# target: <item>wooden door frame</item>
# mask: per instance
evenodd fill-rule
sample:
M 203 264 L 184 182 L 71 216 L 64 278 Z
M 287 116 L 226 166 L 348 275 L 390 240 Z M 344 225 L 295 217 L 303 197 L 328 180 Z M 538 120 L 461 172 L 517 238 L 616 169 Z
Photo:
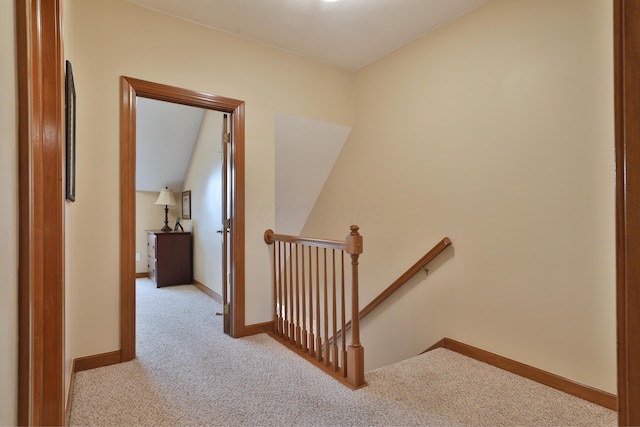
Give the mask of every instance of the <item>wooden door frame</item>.
M 51 258 L 51 254 L 64 254 L 64 235 L 62 231 L 62 171 L 56 167 L 62 146 L 64 125 L 59 109 L 63 91 L 60 23 L 61 19 L 60 0 L 15 0 L 16 10 L 19 122 L 18 134 L 19 154 L 19 305 L 18 422 L 22 425 L 63 425 L 64 402 L 63 369 L 61 362 L 64 343 L 63 319 L 64 315 L 64 270 L 64 256 Z M 640 203 L 640 90 L 631 77 L 640 75 L 637 49 L 640 45 L 640 33 L 634 25 L 640 17 L 636 0 L 614 0 L 615 69 L 616 199 L 618 366 L 618 408 L 620 425 L 640 425 L 640 320 L 640 269 L 634 266 L 640 253 L 640 226 L 638 218 Z M 244 333 L 244 302 L 234 314 L 238 337 Z M 134 271 L 134 253 L 129 248 L 129 257 L 122 265 Z M 244 299 L 244 282 L 241 287 L 235 297 Z M 56 130 L 53 134 L 44 132 L 45 125 Z M 54 173 L 54 180 L 44 179 L 47 173 Z M 245 244 L 243 231 L 238 243 Z M 244 197 L 239 207 L 244 213 Z M 51 311 L 44 311 L 45 302 Z M 237 273 L 245 274 L 242 267 Z M 131 199 L 128 206 L 135 206 Z
M 640 3 L 636 0 L 614 0 L 614 44 L 616 187 L 617 309 L 618 399 L 619 425 L 640 425 L 640 80 L 640 55 L 637 51 L 640 47 Z
M 18 424 L 23 425 L 63 425 L 65 409 L 64 390 L 64 300 L 65 282 L 63 169 L 64 163 L 64 72 L 60 0 L 15 0 L 18 90 L 18 154 L 19 221 L 18 324 Z
M 231 196 L 231 228 L 229 241 L 232 260 L 230 267 L 230 335 L 234 337 L 244 336 L 245 330 L 245 272 L 244 265 L 245 243 L 245 228 L 244 224 L 245 210 L 244 198 L 245 191 L 244 148 L 245 144 L 244 121 L 244 102 L 237 100 L 209 94 L 123 76 L 121 80 L 120 123 L 120 176 L 121 182 L 120 195 L 120 261 L 121 283 L 120 287 L 121 315 L 121 361 L 127 361 L 135 358 L 135 186 L 136 146 L 136 96 L 219 111 L 231 114 L 234 138 L 232 145 L 230 160 L 231 182 L 235 192 Z

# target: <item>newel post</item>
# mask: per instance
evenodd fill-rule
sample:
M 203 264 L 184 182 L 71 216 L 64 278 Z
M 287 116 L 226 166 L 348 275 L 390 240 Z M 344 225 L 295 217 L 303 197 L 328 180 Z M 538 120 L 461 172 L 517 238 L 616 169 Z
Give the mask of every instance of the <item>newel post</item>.
M 351 225 L 351 232 L 346 238 L 346 252 L 351 255 L 352 265 L 352 311 L 351 315 L 352 335 L 351 343 L 348 348 L 347 353 L 347 361 L 346 365 L 347 371 L 347 379 L 350 384 L 356 387 L 360 386 L 364 384 L 364 349 L 360 343 L 359 324 L 358 276 L 358 260 L 359 256 L 363 251 L 363 237 L 358 233 L 359 227 L 356 225 Z

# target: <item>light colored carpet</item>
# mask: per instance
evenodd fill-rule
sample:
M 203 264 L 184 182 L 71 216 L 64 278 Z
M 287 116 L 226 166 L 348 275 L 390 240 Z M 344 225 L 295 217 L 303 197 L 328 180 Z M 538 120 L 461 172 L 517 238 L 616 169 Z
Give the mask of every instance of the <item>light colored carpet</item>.
M 173 426 L 244 425 L 399 425 L 462 426 L 615 426 L 618 421 L 614 412 L 442 348 L 366 374 L 369 386 L 357 391 L 351 391 L 269 337 L 263 334 L 241 339 L 232 339 L 222 333 L 222 318 L 214 313 L 221 310 L 221 306 L 191 285 L 156 289 L 148 279 L 137 279 L 137 359 L 130 362 L 77 373 L 73 393 L 70 424 L 92 426 L 168 425 Z

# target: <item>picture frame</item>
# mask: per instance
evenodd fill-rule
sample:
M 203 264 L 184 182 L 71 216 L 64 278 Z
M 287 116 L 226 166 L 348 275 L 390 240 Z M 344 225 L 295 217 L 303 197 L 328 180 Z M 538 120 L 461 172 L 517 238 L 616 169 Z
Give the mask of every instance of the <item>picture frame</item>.
M 66 60 L 65 69 L 65 140 L 66 162 L 66 184 L 65 199 L 71 202 L 75 202 L 76 196 L 76 95 L 72 67 L 70 61 Z
M 182 213 L 181 217 L 184 219 L 191 219 L 191 190 L 187 190 L 182 192 Z

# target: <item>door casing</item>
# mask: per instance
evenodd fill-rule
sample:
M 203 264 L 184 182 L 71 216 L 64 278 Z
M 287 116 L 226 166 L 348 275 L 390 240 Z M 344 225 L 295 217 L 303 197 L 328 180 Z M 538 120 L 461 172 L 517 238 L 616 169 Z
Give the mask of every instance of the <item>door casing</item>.
M 231 195 L 231 229 L 229 235 L 230 253 L 232 259 L 230 265 L 230 300 L 229 331 L 231 336 L 236 337 L 244 336 L 245 330 L 245 286 L 244 265 L 245 243 L 244 218 L 245 214 L 244 195 L 245 184 L 244 175 L 244 102 L 233 99 L 123 76 L 121 80 L 120 123 L 120 239 L 121 243 L 120 259 L 121 347 L 120 353 L 121 361 L 127 361 L 135 358 L 135 205 L 136 123 L 136 97 L 141 97 L 170 102 L 228 113 L 232 116 L 233 139 L 230 160 L 230 175 L 233 191 Z

